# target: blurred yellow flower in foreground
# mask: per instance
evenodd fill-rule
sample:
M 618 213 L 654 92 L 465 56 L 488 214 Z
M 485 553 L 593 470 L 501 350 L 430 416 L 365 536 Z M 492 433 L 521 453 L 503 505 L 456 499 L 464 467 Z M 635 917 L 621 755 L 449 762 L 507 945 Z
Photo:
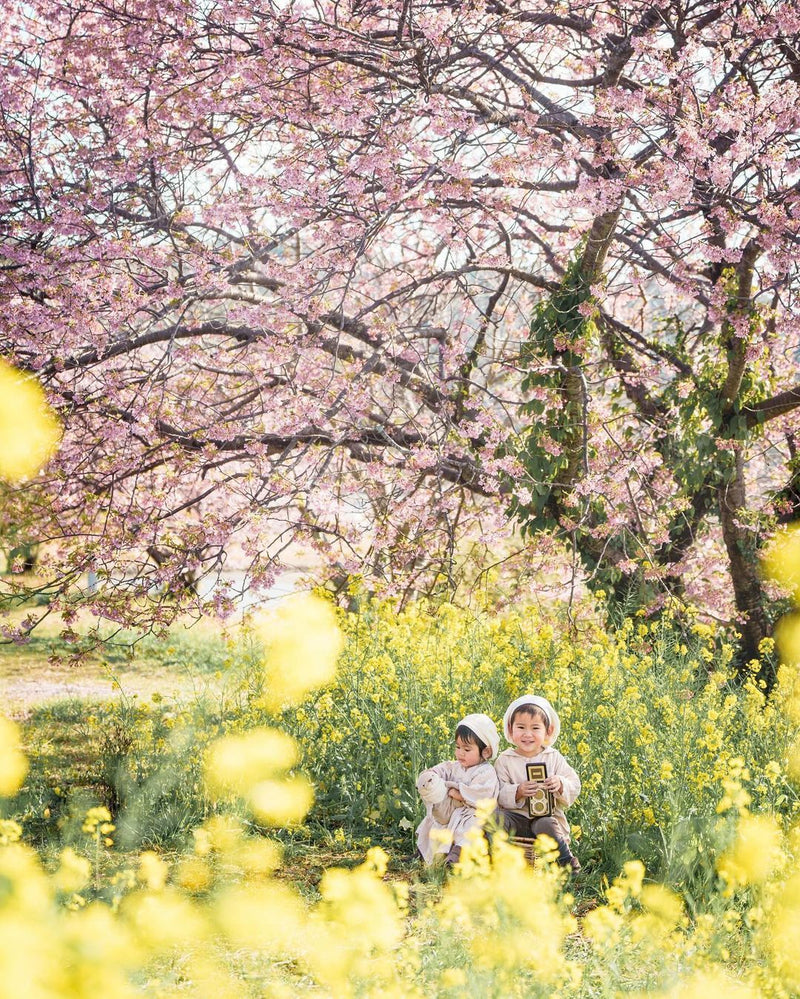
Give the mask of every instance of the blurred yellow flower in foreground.
M 140 857 L 139 862 L 138 879 L 152 891 L 161 891 L 165 886 L 169 872 L 169 868 L 166 862 L 153 851 L 145 851 Z
M 795 782 L 800 784 L 800 740 L 796 740 L 789 748 L 787 767 L 788 776 Z
M 313 801 L 313 793 L 309 782 L 302 776 L 287 776 L 287 772 L 297 761 L 297 747 L 292 738 L 275 729 L 259 728 L 240 735 L 226 736 L 214 742 L 207 753 L 205 773 L 206 784 L 211 794 L 219 798 L 237 794 L 246 801 L 259 821 L 266 825 L 296 824 L 305 817 Z
M 202 908 L 193 905 L 190 899 L 168 886 L 163 890 L 156 893 L 143 889 L 126 896 L 119 909 L 122 920 L 136 936 L 143 948 L 152 955 L 168 953 L 178 946 L 190 946 L 204 943 L 209 933 L 207 914 Z
M 202 892 L 208 889 L 212 882 L 212 872 L 207 862 L 196 855 L 183 858 L 177 866 L 175 872 L 175 883 L 185 891 L 192 893 Z
M 660 933 L 670 931 L 685 921 L 684 903 L 677 894 L 661 884 L 647 884 L 642 887 L 640 898 L 642 905 L 650 918 L 647 922 L 655 931 Z
M 743 814 L 740 818 L 735 842 L 720 858 L 717 866 L 720 874 L 731 887 L 763 883 L 774 873 L 783 860 L 782 837 L 778 823 L 772 816 Z
M 28 772 L 28 763 L 20 747 L 20 741 L 18 729 L 14 723 L 0 715 L 0 796 L 7 797 L 14 795 L 20 788 Z
M 249 795 L 249 802 L 256 818 L 264 825 L 280 826 L 297 824 L 303 820 L 313 804 L 313 791 L 308 781 L 302 775 L 286 779 L 261 781 L 252 788 Z
M 800 664 L 800 613 L 793 611 L 782 616 L 775 628 L 775 637 L 782 661 L 787 664 L 793 665 Z
M 39 383 L 33 376 L 22 373 L 4 361 L 0 359 L 0 443 L 0 477 L 12 482 L 16 482 L 35 474 L 54 452 L 60 438 L 60 425 L 45 396 L 44 392 Z
M 448 989 L 461 988 L 466 985 L 467 977 L 464 968 L 448 968 L 443 969 L 439 980 L 442 987 Z
M 226 736 L 214 742 L 207 753 L 205 774 L 207 786 L 212 794 L 223 796 L 228 792 L 247 796 L 256 785 L 288 770 L 297 761 L 297 749 L 294 740 L 289 736 L 277 730 L 266 728 L 258 728 L 243 734 Z
M 763 995 L 758 989 L 737 981 L 722 969 L 715 968 L 698 972 L 683 980 L 673 989 L 666 993 L 666 999 L 758 999 Z
M 765 551 L 762 563 L 764 572 L 768 578 L 772 579 L 789 591 L 795 603 L 800 604 L 800 524 L 793 524 L 785 529 L 778 531 Z
M 628 899 L 637 898 L 641 895 L 645 872 L 644 864 L 638 860 L 633 860 L 625 863 L 620 874 L 606 891 L 606 896 L 610 907 L 615 910 L 621 912 L 625 909 Z
M 795 995 L 800 991 L 800 949 L 797 944 L 800 939 L 800 875 L 794 874 L 777 893 L 772 902 L 770 918 L 764 932 L 764 942 L 771 953 L 773 963 L 788 989 Z
M 285 950 L 296 952 L 301 948 L 304 934 L 307 930 L 307 916 L 306 909 L 301 900 L 289 887 L 273 882 L 256 885 L 233 885 L 224 890 L 217 899 L 214 912 L 216 923 L 226 938 L 236 946 L 256 949 L 270 953 L 279 953 Z
M 335 673 L 337 660 L 344 646 L 344 640 L 333 607 L 323 599 L 307 594 L 298 594 L 283 599 L 275 610 L 258 618 L 255 623 L 255 630 L 264 647 L 264 662 L 265 684 L 263 700 L 266 707 L 276 710 L 287 704 L 299 703 L 308 692 L 330 683 Z
M 359 994 L 353 986 L 359 979 L 369 981 L 373 987 L 369 995 L 387 995 L 392 993 L 387 987 L 394 977 L 396 966 L 390 958 L 404 936 L 404 916 L 396 895 L 391 886 L 382 880 L 389 858 L 381 848 L 373 847 L 368 851 L 364 863 L 353 869 L 328 868 L 323 875 L 319 888 L 321 899 L 311 917 L 305 958 L 318 979 L 336 996 L 349 996 Z M 406 988 L 403 995 L 415 994 Z
M 67 894 L 79 891 L 87 885 L 91 876 L 91 864 L 86 858 L 79 855 L 70 847 L 66 847 L 60 852 L 60 864 L 52 879 L 54 887 L 59 891 Z
M 22 828 L 15 820 L 0 819 L 0 846 L 6 846 L 12 843 L 19 842 L 22 836 Z

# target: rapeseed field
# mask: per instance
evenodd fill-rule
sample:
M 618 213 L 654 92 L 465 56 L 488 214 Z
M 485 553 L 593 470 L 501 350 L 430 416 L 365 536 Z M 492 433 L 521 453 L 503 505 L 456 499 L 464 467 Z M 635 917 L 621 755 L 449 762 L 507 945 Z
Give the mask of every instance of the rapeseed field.
M 633 620 L 612 631 L 588 620 L 581 632 L 531 609 L 474 615 L 447 605 L 434 611 L 375 602 L 347 615 L 317 597 L 287 601 L 279 614 L 255 622 L 231 645 L 230 690 L 216 710 L 155 702 L 122 712 L 130 737 L 119 760 L 130 784 L 114 810 L 99 802 L 85 809 L 71 839 L 43 850 L 40 832 L 48 818 L 34 814 L 22 730 L 8 721 L 0 725 L 0 784 L 6 815 L 0 826 L 0 997 L 354 996 L 793 996 L 800 990 L 800 901 L 797 740 L 800 700 L 796 665 L 784 663 L 769 701 L 757 681 L 758 661 L 743 682 L 731 671 L 732 649 L 702 624 Z M 499 721 L 507 702 L 525 692 L 541 693 L 557 705 L 563 728 L 558 745 L 583 778 L 583 791 L 568 815 L 583 873 L 569 882 L 544 840 L 533 865 L 501 835 L 476 835 L 452 873 L 413 861 L 413 829 L 421 814 L 413 779 L 421 768 L 448 755 L 455 723 L 467 712 L 485 711 Z M 299 888 L 285 872 L 291 844 L 317 838 L 333 858 L 312 888 Z M 157 837 L 159 811 L 183 800 L 193 821 L 169 841 Z

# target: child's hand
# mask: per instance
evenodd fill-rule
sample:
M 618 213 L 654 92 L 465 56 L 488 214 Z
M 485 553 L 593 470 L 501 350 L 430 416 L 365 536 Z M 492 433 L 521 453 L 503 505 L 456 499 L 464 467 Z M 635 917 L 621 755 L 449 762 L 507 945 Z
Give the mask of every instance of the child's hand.
M 462 804 L 466 801 L 457 788 L 450 788 L 448 791 L 448 796 L 457 802 Z
M 550 792 L 560 796 L 563 791 L 563 781 L 561 777 L 555 775 L 547 777 L 544 781 L 540 782 L 540 786 Z
M 557 776 L 550 776 L 542 781 L 527 781 L 519 784 L 516 796 L 518 800 L 533 796 L 537 792 L 543 789 L 560 796 L 563 791 L 563 782 L 561 777 Z

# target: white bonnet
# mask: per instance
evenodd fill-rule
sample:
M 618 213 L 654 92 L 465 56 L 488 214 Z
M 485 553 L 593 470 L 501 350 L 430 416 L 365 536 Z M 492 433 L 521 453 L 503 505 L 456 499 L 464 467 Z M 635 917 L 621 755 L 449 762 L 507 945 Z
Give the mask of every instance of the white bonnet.
M 515 711 L 523 705 L 530 705 L 540 708 L 549 720 L 548 729 L 551 725 L 553 730 L 547 741 L 547 746 L 552 746 L 556 741 L 560 732 L 560 719 L 554 708 L 546 698 L 533 695 L 523 695 L 511 703 L 506 710 L 503 720 L 503 731 L 507 740 L 511 743 L 510 720 Z
M 480 713 L 466 715 L 458 724 L 470 729 L 491 751 L 491 759 L 495 758 L 499 750 L 499 735 L 495 724 L 488 715 Z

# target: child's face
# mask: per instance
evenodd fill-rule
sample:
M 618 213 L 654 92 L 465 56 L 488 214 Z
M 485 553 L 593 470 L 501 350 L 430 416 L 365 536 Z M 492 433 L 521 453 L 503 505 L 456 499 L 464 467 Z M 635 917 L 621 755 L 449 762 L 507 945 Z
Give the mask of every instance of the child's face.
M 532 757 L 538 755 L 542 750 L 550 733 L 543 719 L 538 716 L 523 712 L 518 712 L 514 717 L 511 727 L 511 741 L 522 756 Z
M 465 768 L 473 767 L 482 761 L 481 751 L 476 743 L 466 742 L 459 737 L 456 737 L 455 744 L 455 754 L 457 762 Z

